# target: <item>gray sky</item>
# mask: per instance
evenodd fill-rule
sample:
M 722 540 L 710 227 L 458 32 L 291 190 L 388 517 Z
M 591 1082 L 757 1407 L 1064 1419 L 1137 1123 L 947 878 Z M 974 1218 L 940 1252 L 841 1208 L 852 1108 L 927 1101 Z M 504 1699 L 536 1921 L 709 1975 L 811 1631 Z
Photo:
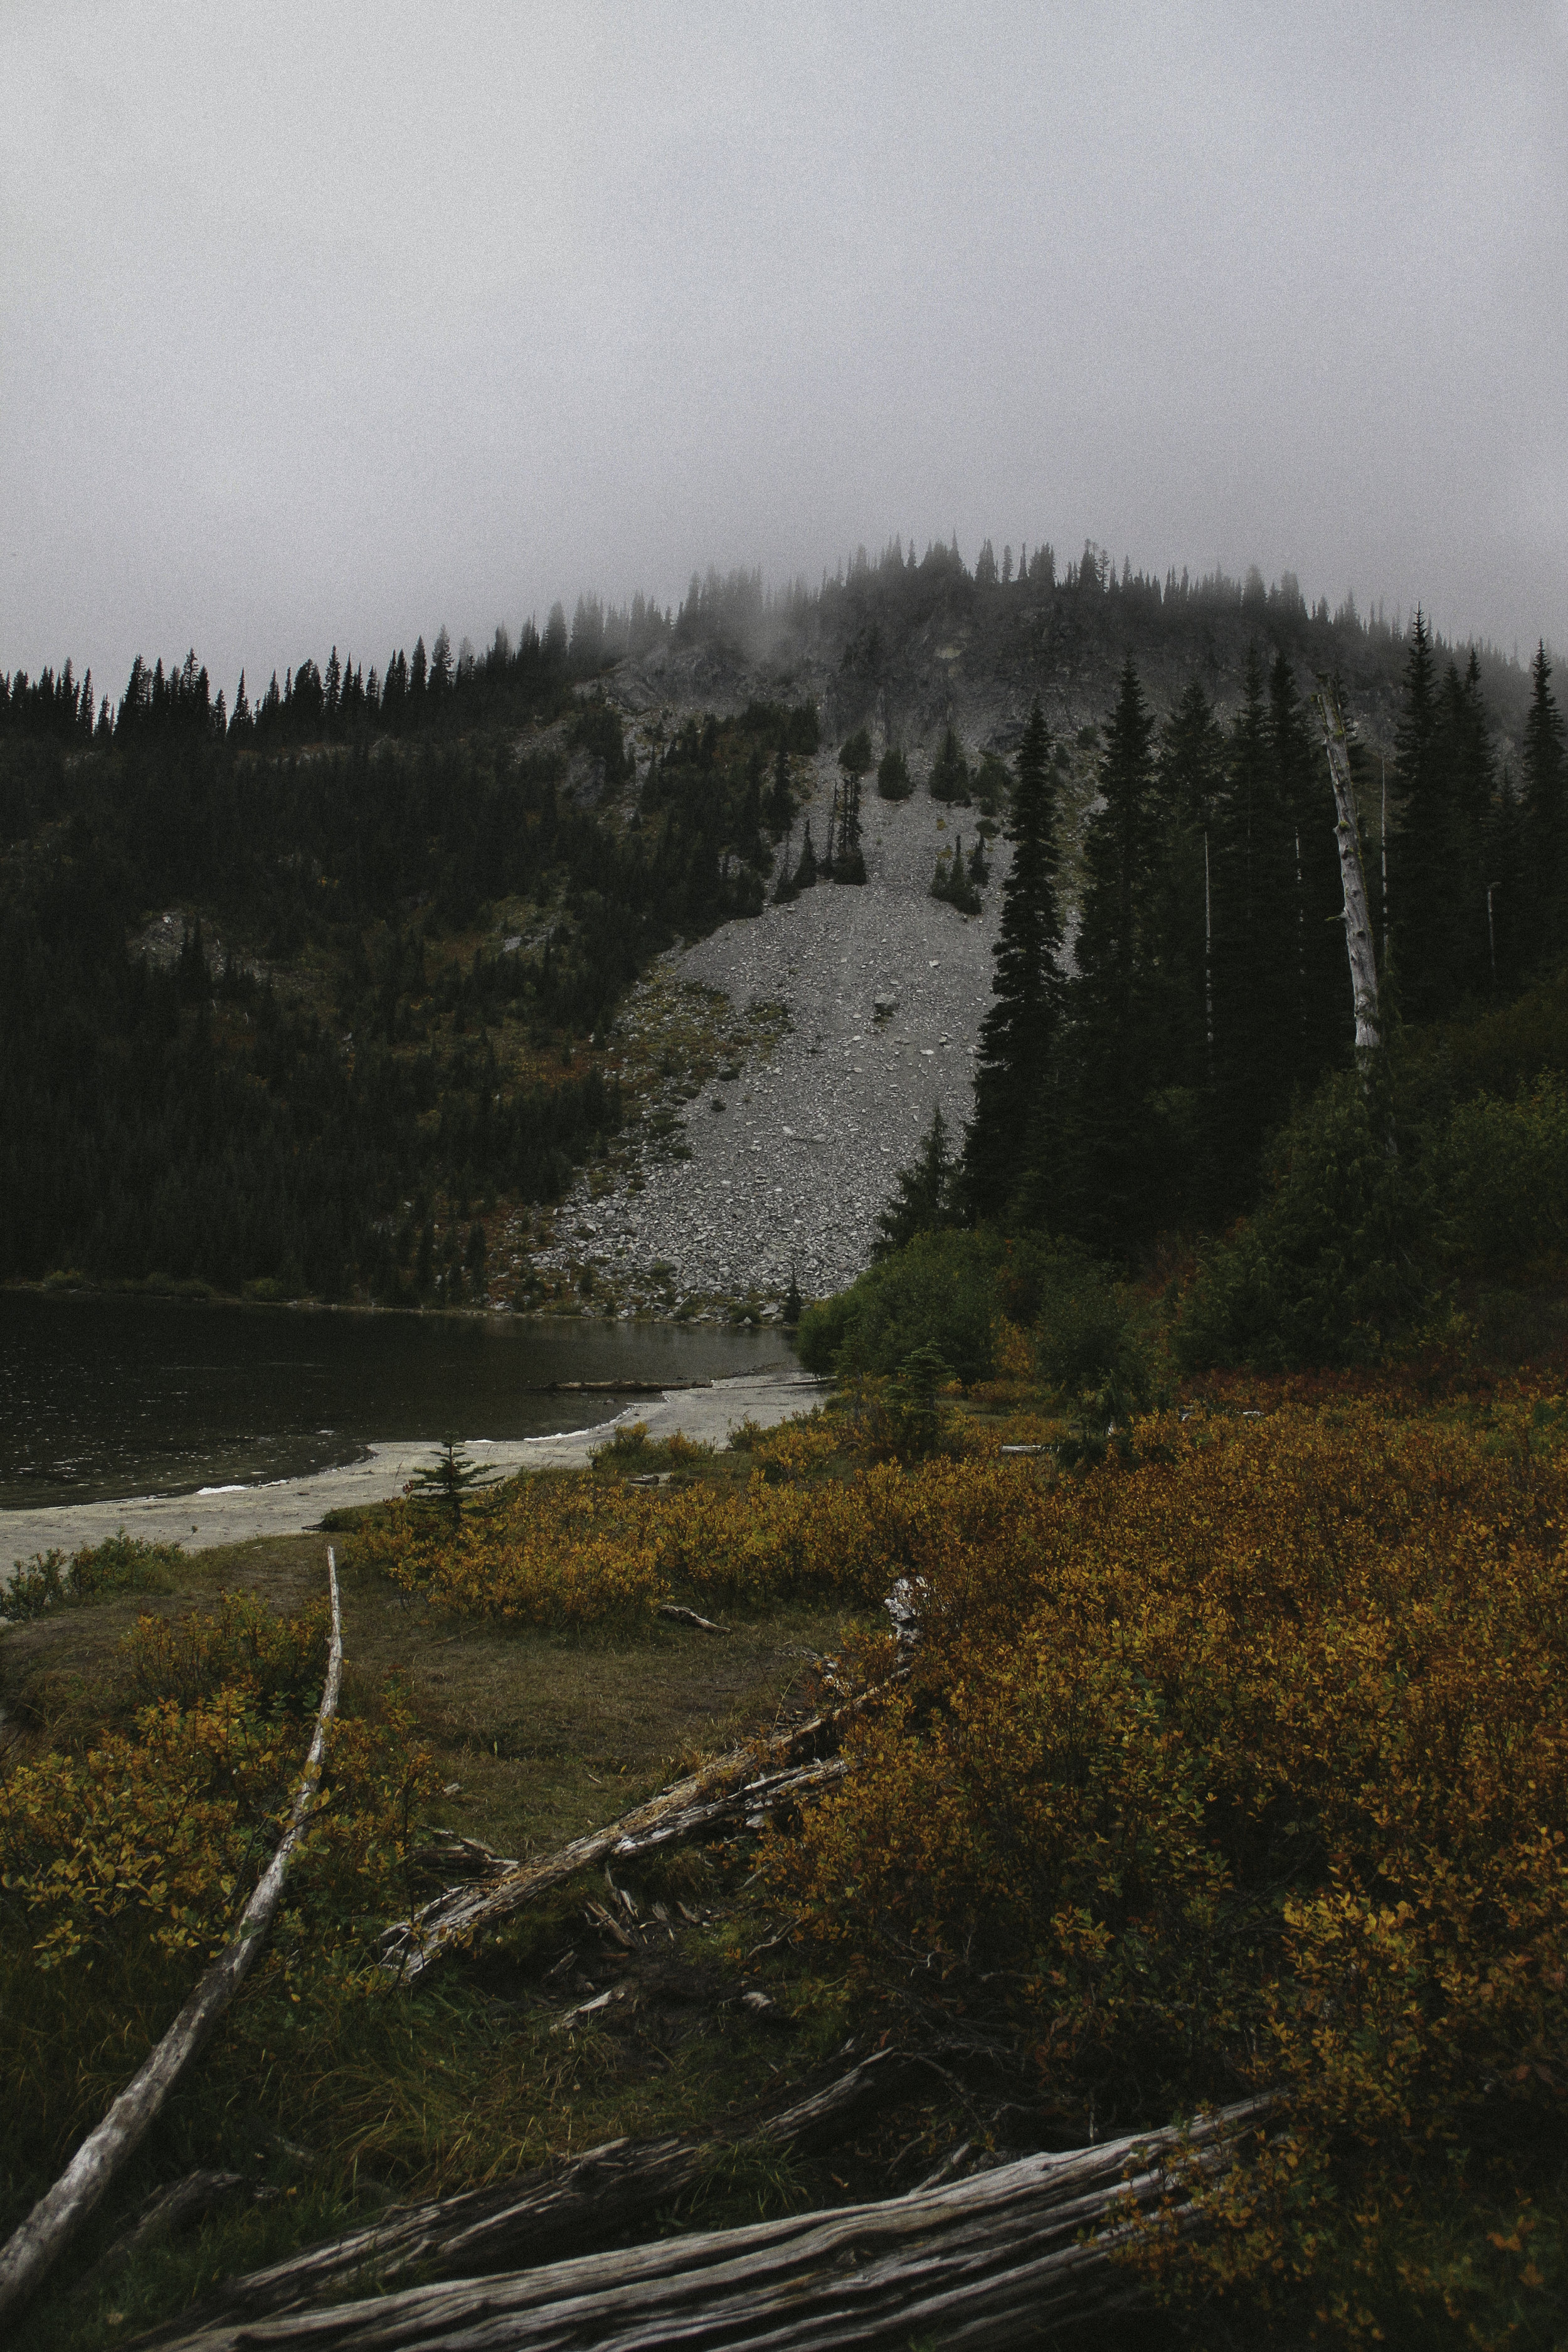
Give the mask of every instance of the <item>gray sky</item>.
M 1568 0 L 1462 5 L 868 5 L 467 6 L 80 6 L 5 0 L 0 37 L 0 668 L 73 657 L 118 697 L 132 656 L 198 651 L 225 687 L 338 646 L 369 664 L 441 623 L 478 641 L 584 589 L 679 598 L 693 567 L 760 564 L 775 583 L 890 537 L 1050 541 L 1068 556 L 1090 535 L 1137 567 L 1295 569 L 1307 595 L 1428 607 L 1445 634 L 1568 646 Z

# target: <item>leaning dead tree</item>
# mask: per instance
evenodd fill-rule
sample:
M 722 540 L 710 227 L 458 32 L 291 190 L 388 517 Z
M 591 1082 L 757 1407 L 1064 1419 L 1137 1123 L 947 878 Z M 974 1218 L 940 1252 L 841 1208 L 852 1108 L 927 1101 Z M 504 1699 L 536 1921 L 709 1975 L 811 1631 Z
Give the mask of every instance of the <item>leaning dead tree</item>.
M 844 1776 L 847 1762 L 837 1751 L 846 1727 L 886 1694 L 891 1684 L 884 1684 L 785 1734 L 752 1743 L 710 1763 L 604 1827 L 586 1833 L 550 1854 L 513 1864 L 500 1876 L 450 1887 L 383 1933 L 382 1965 L 409 1983 L 451 1952 L 584 1869 L 755 1825 L 777 1810 L 816 1794 Z
M 1359 844 L 1359 830 L 1349 761 L 1345 725 L 1331 688 L 1324 685 L 1316 696 L 1324 728 L 1325 743 L 1336 806 L 1336 832 L 1342 882 L 1346 944 L 1352 990 L 1356 1027 L 1355 1042 L 1358 1057 L 1374 1054 L 1382 1045 L 1377 969 Z
M 337 1708 L 342 1664 L 341 1613 L 333 1550 L 327 1553 L 331 1612 L 331 1639 L 327 1674 L 309 1755 L 299 1782 L 287 1830 L 241 1917 L 234 1936 L 203 1978 L 169 2030 L 57 2180 L 0 2252 L 0 2319 L 30 2296 L 100 2203 L 158 2116 L 184 2074 L 199 2053 L 247 1973 L 278 1910 L 286 1874 L 318 1795 L 328 1729 Z
M 156 2339 L 169 2352 L 441 2352 L 441 2347 L 505 2347 L 508 2352 L 637 2352 L 679 2344 L 684 2352 L 768 2347 L 768 2352 L 836 2352 L 836 2347 L 904 2347 L 927 2337 L 949 2347 L 1003 2347 L 1036 2342 L 1048 2328 L 1130 2307 L 1142 2293 L 1137 2272 L 1120 2260 L 1142 2225 L 1180 2239 L 1203 2230 L 1205 2209 L 1194 2191 L 1235 2164 L 1266 2129 L 1269 2101 L 1254 2100 L 1201 2119 L 1190 2128 L 1133 2136 L 1063 2155 L 1034 2155 L 958 2182 L 874 2203 L 827 2210 L 732 2230 L 670 2236 L 645 2245 L 269 2317 L 227 2317 Z
M 648 2140 L 620 2138 L 592 2148 L 553 2170 L 535 2170 L 508 2184 L 386 2210 L 367 2226 L 225 2283 L 197 2314 L 186 2313 L 137 2341 L 141 2352 L 187 2337 L 198 2323 L 204 2337 L 346 2294 L 363 2282 L 383 2290 L 415 2270 L 449 2279 L 479 2276 L 615 2243 L 652 2222 L 693 2190 L 731 2143 L 687 2133 Z M 805 2153 L 839 2141 L 879 2110 L 900 2100 L 926 2063 L 897 2049 L 878 2052 L 820 2090 L 752 2126 L 743 2143 L 749 2149 Z

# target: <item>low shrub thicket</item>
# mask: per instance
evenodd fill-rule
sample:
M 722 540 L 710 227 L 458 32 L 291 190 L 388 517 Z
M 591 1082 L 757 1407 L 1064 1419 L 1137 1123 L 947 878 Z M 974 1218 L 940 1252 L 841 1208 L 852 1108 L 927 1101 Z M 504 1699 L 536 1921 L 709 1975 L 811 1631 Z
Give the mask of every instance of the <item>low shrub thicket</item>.
M 1281 2135 L 1209 2196 L 1219 2229 L 1195 2260 L 1202 2278 L 1259 2308 L 1273 2295 L 1352 2338 L 1415 2314 L 1458 2342 L 1504 2341 L 1508 2310 L 1546 2314 L 1552 2232 L 1533 2224 L 1562 2189 L 1568 2150 L 1568 1570 L 1562 1548 L 1568 1492 L 1560 1405 L 1509 1405 L 1484 1426 L 1443 1427 L 1347 1400 L 1332 1416 L 1287 1406 L 1263 1421 L 1167 1417 L 1139 1427 L 1140 1463 L 1043 1486 L 1010 1465 L 942 1465 L 907 1478 L 898 1548 L 926 1589 L 925 1635 L 907 1695 L 853 1736 L 851 1779 L 769 1854 L 774 1888 L 896 2031 L 954 2038 L 1027 2069 L 1067 2138 L 1135 2127 L 1264 2085 L 1289 2095 Z
M 15 2219 L 136 2068 L 228 1934 L 281 1835 L 310 1734 L 325 1664 L 325 1606 L 280 1621 L 246 1596 L 225 1596 L 216 1617 L 180 1626 L 145 1619 L 128 1641 L 132 1684 L 144 1700 L 123 1728 L 105 1728 L 83 1753 L 51 1751 L 12 1764 L 0 1780 L 0 2067 L 8 2119 L 0 2204 Z M 401 1874 L 411 1805 L 432 1790 L 433 1774 L 394 1693 L 369 1717 L 342 1716 L 331 1728 L 321 1802 L 289 1874 L 285 1909 L 251 1978 L 244 2005 L 252 2028 L 281 2053 L 308 2030 L 311 2016 L 367 1984 L 368 1934 L 407 1899 Z
M 1147 1341 L 1114 1275 L 1077 1244 L 1030 1237 L 1005 1240 L 992 1231 L 949 1230 L 921 1234 L 874 1265 L 847 1290 L 807 1308 L 800 1326 L 797 1350 L 807 1370 L 847 1379 L 900 1376 L 908 1359 L 931 1349 L 966 1389 L 986 1381 L 1000 1369 L 1010 1331 L 1027 1334 L 1035 1351 L 1036 1370 L 1047 1387 L 1068 1398 L 1117 1381 L 1129 1395 L 1146 1401 L 1153 1377 Z
M 0 1581 L 0 1621 L 17 1622 L 38 1618 L 58 1608 L 80 1606 L 134 1591 L 158 1592 L 171 1590 L 169 1571 L 184 1558 L 178 1545 L 161 1545 L 127 1538 L 122 1529 L 100 1545 L 82 1549 L 68 1557 L 57 1548 L 34 1555 L 27 1562 L 17 1561 L 9 1581 Z

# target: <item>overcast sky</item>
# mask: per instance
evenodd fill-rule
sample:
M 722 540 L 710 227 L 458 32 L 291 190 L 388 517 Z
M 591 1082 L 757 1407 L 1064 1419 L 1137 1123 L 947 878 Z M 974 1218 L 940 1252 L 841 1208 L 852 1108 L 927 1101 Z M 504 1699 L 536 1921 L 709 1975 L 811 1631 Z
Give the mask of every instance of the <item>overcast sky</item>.
M 759 565 L 775 583 L 890 538 L 1052 541 L 1065 557 L 1090 536 L 1137 568 L 1295 569 L 1307 595 L 1428 607 L 1445 634 L 1568 646 L 1568 0 L 1409 5 L 863 5 L 468 6 L 79 6 L 4 0 L 0 44 L 0 668 L 74 658 L 117 695 L 133 655 L 199 653 L 226 688 L 337 645 L 370 664 L 442 623 L 478 642 L 584 590 L 678 599 L 693 567 Z

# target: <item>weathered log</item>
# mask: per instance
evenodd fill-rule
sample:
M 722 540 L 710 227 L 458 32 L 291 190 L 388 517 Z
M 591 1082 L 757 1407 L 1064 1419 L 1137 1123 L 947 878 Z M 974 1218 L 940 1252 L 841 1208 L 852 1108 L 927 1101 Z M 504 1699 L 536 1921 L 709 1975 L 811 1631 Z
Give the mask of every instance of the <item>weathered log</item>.
M 641 2352 L 678 2344 L 686 2352 L 767 2347 L 767 2352 L 835 2352 L 835 2347 L 898 2347 L 929 2336 L 948 2347 L 1003 2347 L 1037 2341 L 1047 2327 L 1131 2306 L 1142 2292 L 1137 2274 L 1116 2259 L 1136 2224 L 1131 2216 L 1164 2208 L 1159 2226 L 1178 2237 L 1203 2228 L 1203 2210 L 1190 2196 L 1194 2178 L 1217 2177 L 1264 2126 L 1269 2102 L 1258 2099 L 1201 2119 L 1188 2129 L 1135 2135 L 1062 2156 L 1035 2155 L 965 2179 L 895 2199 L 712 2232 L 689 2234 L 465 2282 L 446 2282 L 270 2318 L 224 2320 L 157 2339 L 171 2352 Z
M 714 2152 L 714 2143 L 685 2134 L 643 2142 L 622 2138 L 588 2150 L 552 2176 L 535 2171 L 510 2184 L 385 2211 L 369 2226 L 226 2284 L 199 2315 L 203 2335 L 249 2324 L 270 2314 L 300 2308 L 369 2278 L 383 2285 L 414 2269 L 438 2270 L 445 2278 L 471 2277 L 578 2248 L 612 2242 L 695 2188 Z M 920 2063 L 900 2051 L 879 2052 L 829 2084 L 752 2128 L 746 2144 L 804 2150 L 836 2137 L 899 2096 L 920 2072 Z M 194 2316 L 188 2312 L 137 2343 L 145 2350 L 190 2333 Z
M 692 1628 L 710 1634 L 721 1635 L 728 1634 L 731 1629 L 715 1622 L 708 1620 L 690 1609 L 673 1603 L 667 1602 L 659 1605 L 657 1613 L 660 1618 L 687 1625 Z
M 381 1965 L 410 1983 L 446 1955 L 584 1869 L 758 1822 L 779 1805 L 810 1797 L 842 1776 L 846 1764 L 833 1754 L 848 1723 L 888 1693 L 892 1682 L 874 1686 L 844 1706 L 818 1715 L 796 1730 L 755 1743 L 711 1761 L 605 1826 L 586 1833 L 549 1855 L 523 1862 L 500 1878 L 444 1892 L 383 1932 Z
M 337 1708 L 342 1662 L 341 1615 L 333 1550 L 327 1548 L 331 1626 L 328 1669 L 309 1755 L 296 1791 L 288 1828 L 241 1917 L 233 1937 L 203 1978 L 167 2032 L 63 2172 L 0 2252 L 0 2317 L 27 2298 L 98 2206 L 162 2110 L 181 2077 L 201 2051 L 256 1958 L 279 1903 L 289 1864 L 303 1833 L 319 1789 L 327 1730 Z

